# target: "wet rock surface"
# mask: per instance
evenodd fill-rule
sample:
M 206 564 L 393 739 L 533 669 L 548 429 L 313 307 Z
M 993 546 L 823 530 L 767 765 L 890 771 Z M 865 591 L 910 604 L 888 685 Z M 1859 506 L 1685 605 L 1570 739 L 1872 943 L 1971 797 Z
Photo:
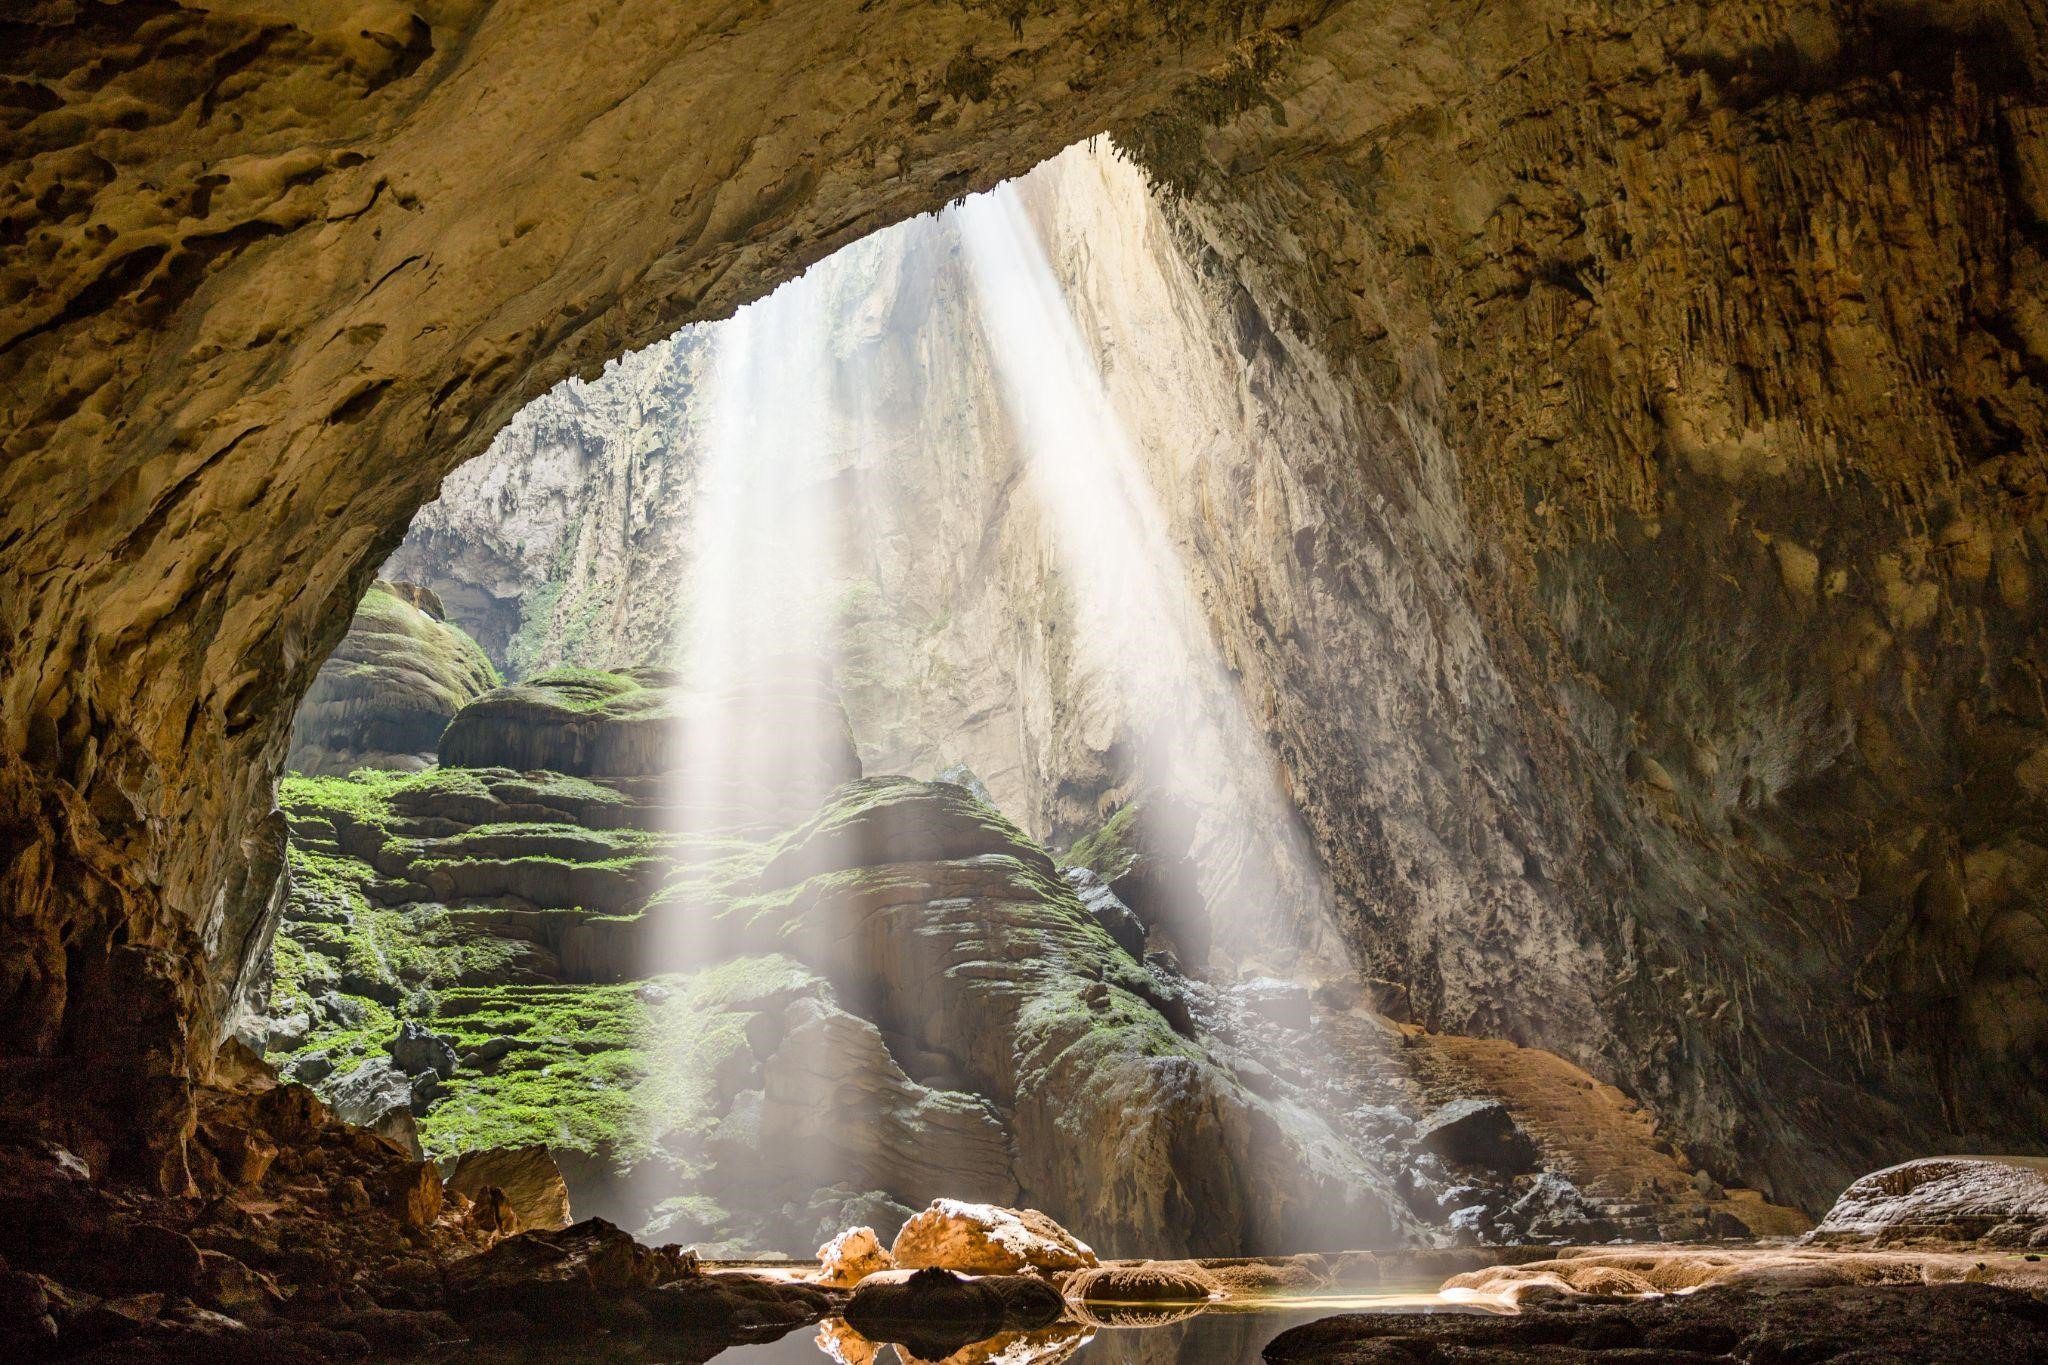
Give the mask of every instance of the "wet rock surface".
M 2048 1309 L 2037 1295 L 1989 1285 L 1875 1286 L 1830 1290 L 1717 1288 L 1625 1305 L 1565 1303 L 1513 1316 L 1373 1314 L 1335 1317 L 1283 1332 L 1265 1347 L 1264 1359 L 1277 1365 L 1295 1361 L 1332 1365 L 1465 1359 L 1507 1362 L 1608 1359 L 1671 1362 L 1893 1359 L 2021 1365 L 2041 1359 Z
M 251 1361 L 448 1358 L 451 1352 L 519 1355 L 536 1338 L 600 1335 L 616 1355 L 706 1359 L 733 1343 L 764 1339 L 815 1321 L 839 1302 L 829 1291 L 755 1276 L 701 1274 L 692 1257 L 642 1246 L 595 1219 L 560 1231 L 507 1236 L 487 1203 L 473 1201 L 382 1136 L 338 1121 L 306 1088 L 262 1082 L 250 1090 L 200 1090 L 191 1188 L 168 1197 L 106 1179 L 59 1145 L 12 1127 L 1 1145 L 0 1336 L 14 1360 Z

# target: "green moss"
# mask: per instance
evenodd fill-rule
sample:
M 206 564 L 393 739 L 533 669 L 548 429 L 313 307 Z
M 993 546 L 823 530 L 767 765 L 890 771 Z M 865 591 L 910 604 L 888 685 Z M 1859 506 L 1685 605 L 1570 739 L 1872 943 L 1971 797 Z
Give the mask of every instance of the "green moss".
M 640 1085 L 647 1075 L 644 1057 L 645 1009 L 630 986 L 456 988 L 443 992 L 436 1030 L 453 1037 L 459 1053 L 504 1036 L 518 1045 L 488 1076 L 461 1069 L 445 1086 L 445 1095 L 420 1122 L 422 1143 L 431 1157 L 477 1148 L 539 1142 L 581 1152 L 612 1151 L 630 1159 L 646 1153 L 653 1135 Z
M 444 991 L 436 1026 L 464 1051 L 505 1036 L 518 1044 L 489 1077 L 460 1069 L 420 1126 L 430 1156 L 484 1146 L 539 1142 L 628 1161 L 645 1159 L 665 1142 L 687 1148 L 708 1133 L 719 1116 L 721 1100 L 715 1080 L 748 1045 L 744 1025 L 755 1011 L 805 993 L 827 994 L 818 977 L 786 957 L 760 956 L 735 959 L 687 976 L 660 976 L 645 985 L 467 988 Z
M 1070 848 L 1064 860 L 1065 865 L 1088 868 L 1107 881 L 1114 881 L 1130 872 L 1139 857 L 1139 827 L 1141 803 L 1133 802 L 1116 812 L 1102 828 L 1078 841 Z
M 391 818 L 388 796 L 408 782 L 408 774 L 367 769 L 359 769 L 347 777 L 288 775 L 278 785 L 278 803 L 288 817 L 345 814 L 363 824 L 382 825 Z

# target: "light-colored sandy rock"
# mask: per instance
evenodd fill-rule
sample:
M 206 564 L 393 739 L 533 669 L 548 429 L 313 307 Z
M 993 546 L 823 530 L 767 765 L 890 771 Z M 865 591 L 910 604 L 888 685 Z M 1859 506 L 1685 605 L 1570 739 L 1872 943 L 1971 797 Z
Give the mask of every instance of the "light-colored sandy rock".
M 2002 1157 L 1933 1157 L 1907 1162 L 1868 1174 L 1851 1184 L 1812 1232 L 1812 1241 L 1831 1243 L 1985 1242 L 2008 1247 L 2048 1246 L 2048 1158 Z
M 816 1279 L 818 1283 L 834 1287 L 851 1287 L 870 1275 L 895 1268 L 895 1263 L 888 1249 L 884 1248 L 871 1228 L 857 1227 L 846 1230 L 819 1248 L 818 1255 L 821 1267 Z
M 897 1265 L 906 1268 L 939 1267 L 967 1274 L 1013 1274 L 1027 1271 L 1056 1272 L 1096 1266 L 1095 1252 L 1043 1213 L 1033 1209 L 1012 1209 L 940 1198 L 905 1224 L 890 1251 Z

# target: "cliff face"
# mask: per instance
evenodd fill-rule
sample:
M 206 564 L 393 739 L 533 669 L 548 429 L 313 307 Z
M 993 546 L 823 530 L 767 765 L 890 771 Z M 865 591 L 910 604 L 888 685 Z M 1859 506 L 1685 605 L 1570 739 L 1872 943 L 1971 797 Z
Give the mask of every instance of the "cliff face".
M 1725 1152 L 1811 1204 L 1857 1169 L 1910 1149 L 2039 1142 L 2045 1064 L 2039 806 L 2029 779 L 2045 733 L 2035 676 L 2044 635 L 2035 579 L 2041 522 L 2039 6 L 1949 6 L 1708 6 L 1580 15 L 1569 35 L 1496 33 L 1502 77 L 1446 105 L 1418 97 L 1402 120 L 1355 119 L 1333 94 L 1353 67 L 1332 57 L 1288 68 L 1267 105 L 1209 141 L 1182 219 L 1297 357 L 1314 348 L 1369 397 L 1350 471 L 1297 466 L 1324 528 L 1307 563 L 1261 598 L 1373 593 L 1386 574 L 1438 563 L 1473 613 L 1420 593 L 1436 644 L 1408 675 L 1409 719 L 1363 750 L 1335 668 L 1281 630 L 1259 631 L 1285 745 L 1316 768 L 1308 810 L 1353 900 L 1352 940 L 1401 980 L 1426 1018 L 1602 1055 L 1708 1153 Z M 1384 783 L 1404 770 L 1418 776 L 1427 820 L 1390 820 Z M 1450 51 L 1432 36 L 1357 32 L 1355 52 L 1398 40 L 1418 70 Z M 1416 532 L 1435 525 L 1454 554 L 1415 554 Z
M 502 1 L 409 7 L 45 7 L 7 29 L 7 233 L 0 241 L 0 386 L 11 396 L 0 481 L 0 894 L 7 920 L 0 1027 L 32 1071 L 125 1099 L 114 1127 L 153 1132 L 136 1169 L 176 1185 L 188 1054 L 206 1055 L 273 904 L 283 833 L 268 800 L 294 704 L 407 519 L 523 402 L 574 371 L 759 295 L 805 260 L 1109 127 L 1183 197 L 1166 213 L 1209 314 L 1244 359 L 1243 391 L 1281 396 L 1245 460 L 1205 462 L 1164 487 L 1224 650 L 1274 741 L 1339 890 L 1351 950 L 1419 1019 L 1550 1045 L 1627 1084 L 1710 1156 L 1815 1204 L 1857 1171 L 1921 1149 L 2039 1144 L 2044 1059 L 2039 546 L 2042 474 L 2043 4 L 2027 0 L 1937 5 L 1764 0 L 1715 5 L 1534 0 L 1461 14 L 1406 4 L 1023 13 L 905 3 L 817 15 L 626 4 L 594 24 L 579 6 Z

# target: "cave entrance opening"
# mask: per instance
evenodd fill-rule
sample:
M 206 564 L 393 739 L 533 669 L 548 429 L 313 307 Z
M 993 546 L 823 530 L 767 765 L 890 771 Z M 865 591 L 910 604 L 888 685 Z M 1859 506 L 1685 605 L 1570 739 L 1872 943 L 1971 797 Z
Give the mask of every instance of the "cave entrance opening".
M 1215 281 L 1191 265 L 1165 206 L 1106 141 L 1077 146 L 1018 181 L 854 244 L 725 322 L 696 326 L 536 401 L 420 515 L 301 710 L 283 801 L 293 829 L 291 900 L 261 1042 L 344 1112 L 434 1156 L 546 1146 L 578 1209 L 714 1255 L 804 1254 L 851 1225 L 889 1234 L 933 1197 L 1035 1204 L 1117 1252 L 1238 1254 L 1399 1241 L 1417 1230 L 1383 1137 L 1406 1122 L 1407 1078 L 1334 943 L 1330 889 L 1249 701 L 1244 665 L 1219 645 L 1199 543 L 1231 509 L 1168 507 L 1179 478 L 1246 433 L 1257 402 Z

